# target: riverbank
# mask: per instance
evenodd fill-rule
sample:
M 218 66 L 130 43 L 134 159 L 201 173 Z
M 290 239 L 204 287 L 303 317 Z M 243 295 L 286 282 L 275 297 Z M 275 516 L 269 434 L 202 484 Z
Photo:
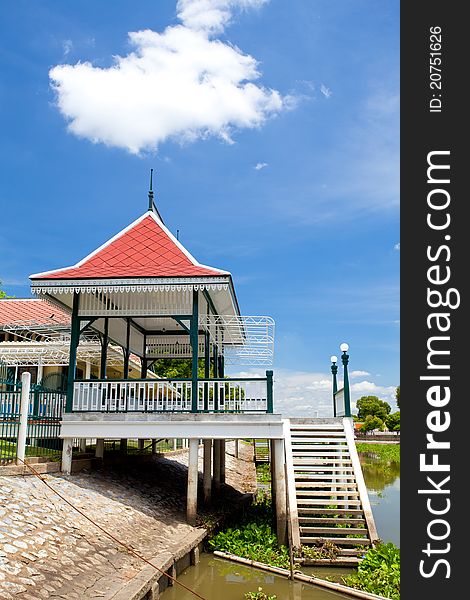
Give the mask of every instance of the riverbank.
M 34 476 L 0 476 L 0 593 L 1 599 L 39 600 L 43 598 L 60 598 L 71 600 L 98 598 L 109 600 L 133 583 L 140 582 L 153 569 L 124 550 L 120 544 L 108 537 L 47 488 L 45 484 Z M 224 517 L 228 506 L 233 511 L 256 486 L 255 467 L 251 461 L 252 447 L 240 445 L 240 459 L 235 458 L 228 442 L 226 462 L 226 482 L 212 508 L 202 512 L 196 528 L 187 524 L 185 518 L 187 452 L 144 461 L 137 457 L 128 457 L 124 463 L 66 477 L 58 474 L 45 475 L 46 482 L 65 498 L 108 531 L 118 540 L 127 544 L 148 559 L 155 559 L 157 564 L 180 560 L 189 553 L 188 540 L 195 546 L 204 538 L 209 527 Z

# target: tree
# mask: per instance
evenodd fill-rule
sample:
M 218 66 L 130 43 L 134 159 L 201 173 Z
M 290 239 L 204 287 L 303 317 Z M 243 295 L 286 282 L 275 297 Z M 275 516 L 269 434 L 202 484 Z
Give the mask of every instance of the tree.
M 383 430 L 384 426 L 384 422 L 377 416 L 369 414 L 365 418 L 364 422 L 360 430 L 364 432 L 372 431 L 376 429 Z
M 0 299 L 7 298 L 12 298 L 12 296 L 7 295 L 7 293 L 3 290 L 1 288 L 2 282 L 0 279 Z
M 192 375 L 192 358 L 186 358 L 177 359 L 171 358 L 162 358 L 157 360 L 151 368 L 154 373 L 160 377 L 166 379 L 177 379 L 184 378 L 191 379 Z M 198 378 L 204 378 L 204 359 L 198 359 Z
M 358 400 L 356 404 L 358 411 L 358 416 L 360 420 L 364 420 L 369 415 L 378 417 L 383 423 L 391 410 L 391 406 L 386 402 L 381 400 L 376 396 L 363 396 Z
M 398 408 L 400 408 L 400 386 L 397 386 L 395 395 L 396 401 Z
M 386 419 L 385 423 L 389 431 L 400 431 L 400 411 L 397 411 L 397 412 L 389 414 Z

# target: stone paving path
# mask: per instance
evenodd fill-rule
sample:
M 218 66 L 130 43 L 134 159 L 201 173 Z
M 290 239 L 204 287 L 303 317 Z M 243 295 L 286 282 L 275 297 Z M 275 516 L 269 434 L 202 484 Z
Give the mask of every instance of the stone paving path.
M 124 583 L 138 574 L 145 564 L 130 555 L 119 545 L 78 514 L 34 476 L 0 477 L 0 599 L 40 600 L 49 598 L 76 599 L 107 598 L 121 588 Z M 196 530 L 185 522 L 185 504 L 187 452 L 139 464 L 130 457 L 126 467 L 99 470 L 70 476 L 48 475 L 44 476 L 48 483 L 95 521 L 148 558 L 166 551 L 175 552 L 190 532 Z M 233 458 L 233 446 L 227 443 L 226 480 L 231 487 L 224 486 L 219 503 L 230 503 L 242 492 L 253 492 L 256 488 L 255 466 L 250 461 L 251 447 L 241 444 L 240 460 Z

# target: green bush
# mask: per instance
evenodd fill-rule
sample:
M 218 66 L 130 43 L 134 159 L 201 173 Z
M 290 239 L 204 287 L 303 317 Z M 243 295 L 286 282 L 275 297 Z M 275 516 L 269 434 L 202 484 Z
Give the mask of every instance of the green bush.
M 385 544 L 381 543 L 374 548 L 369 549 L 359 566 L 356 574 L 348 576 L 344 579 L 344 583 L 349 586 L 364 591 L 376 594 L 381 595 L 392 600 L 399 600 L 400 596 L 400 550 L 392 543 Z
M 277 596 L 275 594 L 273 595 L 269 595 L 263 592 L 262 588 L 260 587 L 259 586 L 258 591 L 254 592 L 249 592 L 245 593 L 245 599 L 250 600 L 277 600 Z
M 265 495 L 261 495 L 247 510 L 238 523 L 219 532 L 209 542 L 209 547 L 214 550 L 230 553 L 245 558 L 288 569 L 290 565 L 288 547 L 278 545 L 274 524 L 274 518 L 271 499 Z

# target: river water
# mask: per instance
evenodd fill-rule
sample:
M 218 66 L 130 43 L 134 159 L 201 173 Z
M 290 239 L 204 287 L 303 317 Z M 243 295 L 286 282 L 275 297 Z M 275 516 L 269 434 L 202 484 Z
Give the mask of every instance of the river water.
M 360 453 L 360 459 L 365 481 L 368 492 L 374 518 L 380 539 L 384 542 L 393 542 L 396 546 L 400 547 L 400 464 L 393 462 L 385 462 L 368 453 Z
M 217 558 L 210 554 L 203 554 L 199 563 L 195 566 L 189 568 L 178 577 L 179 581 L 208 600 L 244 600 L 245 592 L 257 592 L 260 586 L 265 594 L 276 594 L 278 600 L 334 600 L 345 599 L 344 595 L 307 584 L 295 581 L 291 581 L 279 576 Z M 194 600 L 195 596 L 180 586 L 176 585 L 167 589 L 161 596 L 162 600 Z

